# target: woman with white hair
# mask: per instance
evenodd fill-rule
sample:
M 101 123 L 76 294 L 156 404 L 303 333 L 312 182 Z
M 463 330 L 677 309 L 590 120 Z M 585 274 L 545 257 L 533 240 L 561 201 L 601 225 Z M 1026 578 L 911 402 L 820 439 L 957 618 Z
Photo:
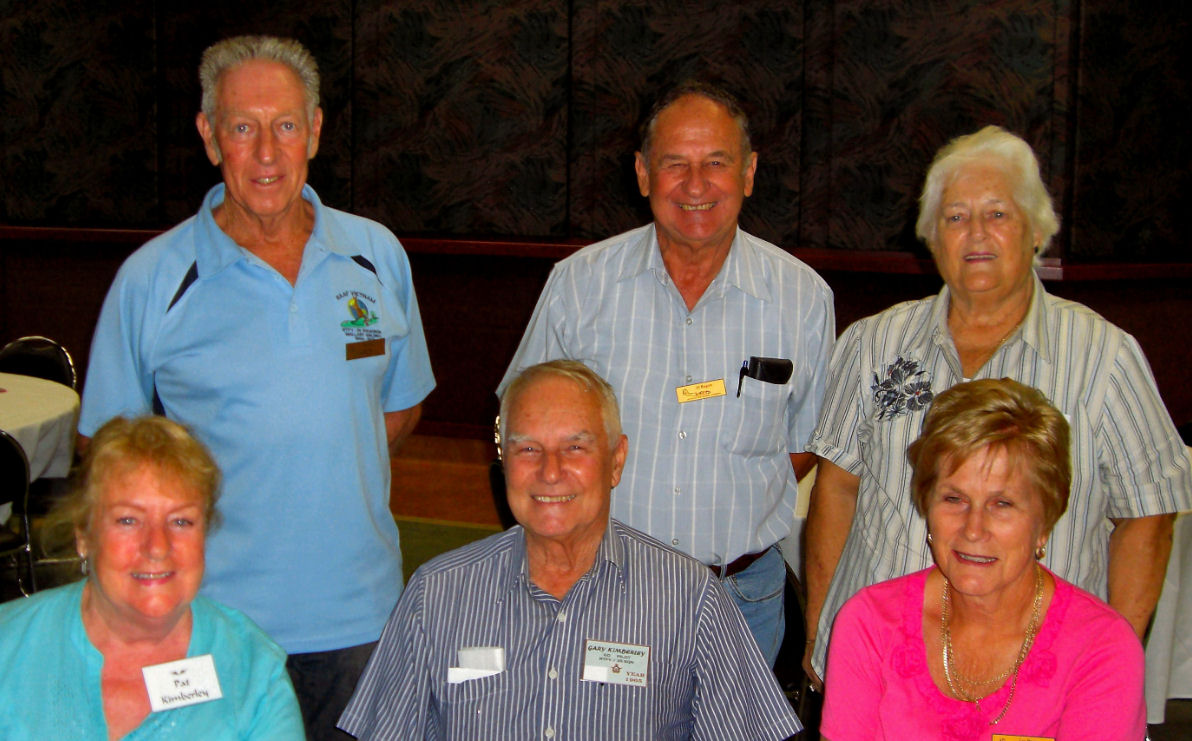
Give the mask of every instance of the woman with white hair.
M 1142 636 L 1158 598 L 1170 548 L 1173 513 L 1192 507 L 1192 473 L 1181 441 L 1162 402 L 1137 341 L 1086 307 L 1048 294 L 1032 267 L 1058 230 L 1058 220 L 1028 143 L 993 125 L 948 143 L 932 162 L 921 197 L 917 233 L 928 245 L 945 285 L 937 296 L 901 304 L 852 325 L 837 342 L 822 412 L 808 449 L 821 457 L 806 529 L 809 639 L 803 667 L 818 688 L 833 619 L 845 600 L 866 586 L 924 569 L 931 563 L 924 522 L 917 516 L 909 494 L 911 471 L 905 455 L 934 396 L 964 380 L 1008 377 L 1039 389 L 1071 422 L 1072 504 L 1057 524 L 1044 564 L 1058 575 L 1110 602 Z

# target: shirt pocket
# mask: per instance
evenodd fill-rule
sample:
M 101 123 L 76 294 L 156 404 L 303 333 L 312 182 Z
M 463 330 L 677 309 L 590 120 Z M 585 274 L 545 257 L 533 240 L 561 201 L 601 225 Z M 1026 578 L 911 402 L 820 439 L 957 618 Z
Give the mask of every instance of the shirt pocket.
M 720 444 L 729 453 L 742 456 L 767 456 L 787 452 L 786 410 L 791 383 L 783 384 L 769 383 L 746 377 L 742 380 L 740 396 L 736 396 L 730 384 L 722 418 Z
M 508 671 L 503 671 L 496 674 L 455 683 L 445 683 L 439 693 L 440 704 L 445 708 L 450 708 L 453 713 L 470 711 L 474 714 L 484 712 L 485 707 L 499 702 L 504 694 L 509 690 Z

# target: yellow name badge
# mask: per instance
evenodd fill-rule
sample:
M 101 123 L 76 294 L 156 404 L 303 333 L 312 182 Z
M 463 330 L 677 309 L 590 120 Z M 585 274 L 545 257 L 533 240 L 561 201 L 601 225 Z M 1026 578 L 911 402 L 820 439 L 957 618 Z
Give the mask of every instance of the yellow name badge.
M 1055 739 L 1051 737 L 1022 736 L 1018 735 L 994 734 L 992 737 L 991 741 L 1055 741 Z
M 708 381 L 682 386 L 676 388 L 677 399 L 680 404 L 695 401 L 726 395 L 725 383 L 723 379 Z

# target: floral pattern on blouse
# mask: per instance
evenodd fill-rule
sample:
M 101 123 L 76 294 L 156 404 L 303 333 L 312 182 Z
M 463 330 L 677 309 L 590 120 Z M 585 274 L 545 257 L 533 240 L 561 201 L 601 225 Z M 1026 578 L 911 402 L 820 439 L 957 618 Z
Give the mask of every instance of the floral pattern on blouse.
M 924 409 L 933 401 L 934 395 L 930 387 L 932 377 L 928 371 L 920 369 L 919 361 L 899 356 L 896 361 L 888 366 L 883 374 L 874 373 L 871 388 L 877 410 L 877 420 L 892 419 L 903 414 L 916 412 Z

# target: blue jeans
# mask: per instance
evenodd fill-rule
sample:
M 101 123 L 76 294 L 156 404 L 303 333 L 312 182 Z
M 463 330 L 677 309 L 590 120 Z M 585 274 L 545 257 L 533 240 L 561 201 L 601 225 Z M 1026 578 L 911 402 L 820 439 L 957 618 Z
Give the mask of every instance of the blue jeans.
M 785 562 L 777 546 L 772 546 L 768 551 L 747 568 L 739 573 L 722 580 L 723 585 L 740 610 L 766 661 L 773 668 L 781 646 L 785 627 L 783 597 L 786 574 Z

